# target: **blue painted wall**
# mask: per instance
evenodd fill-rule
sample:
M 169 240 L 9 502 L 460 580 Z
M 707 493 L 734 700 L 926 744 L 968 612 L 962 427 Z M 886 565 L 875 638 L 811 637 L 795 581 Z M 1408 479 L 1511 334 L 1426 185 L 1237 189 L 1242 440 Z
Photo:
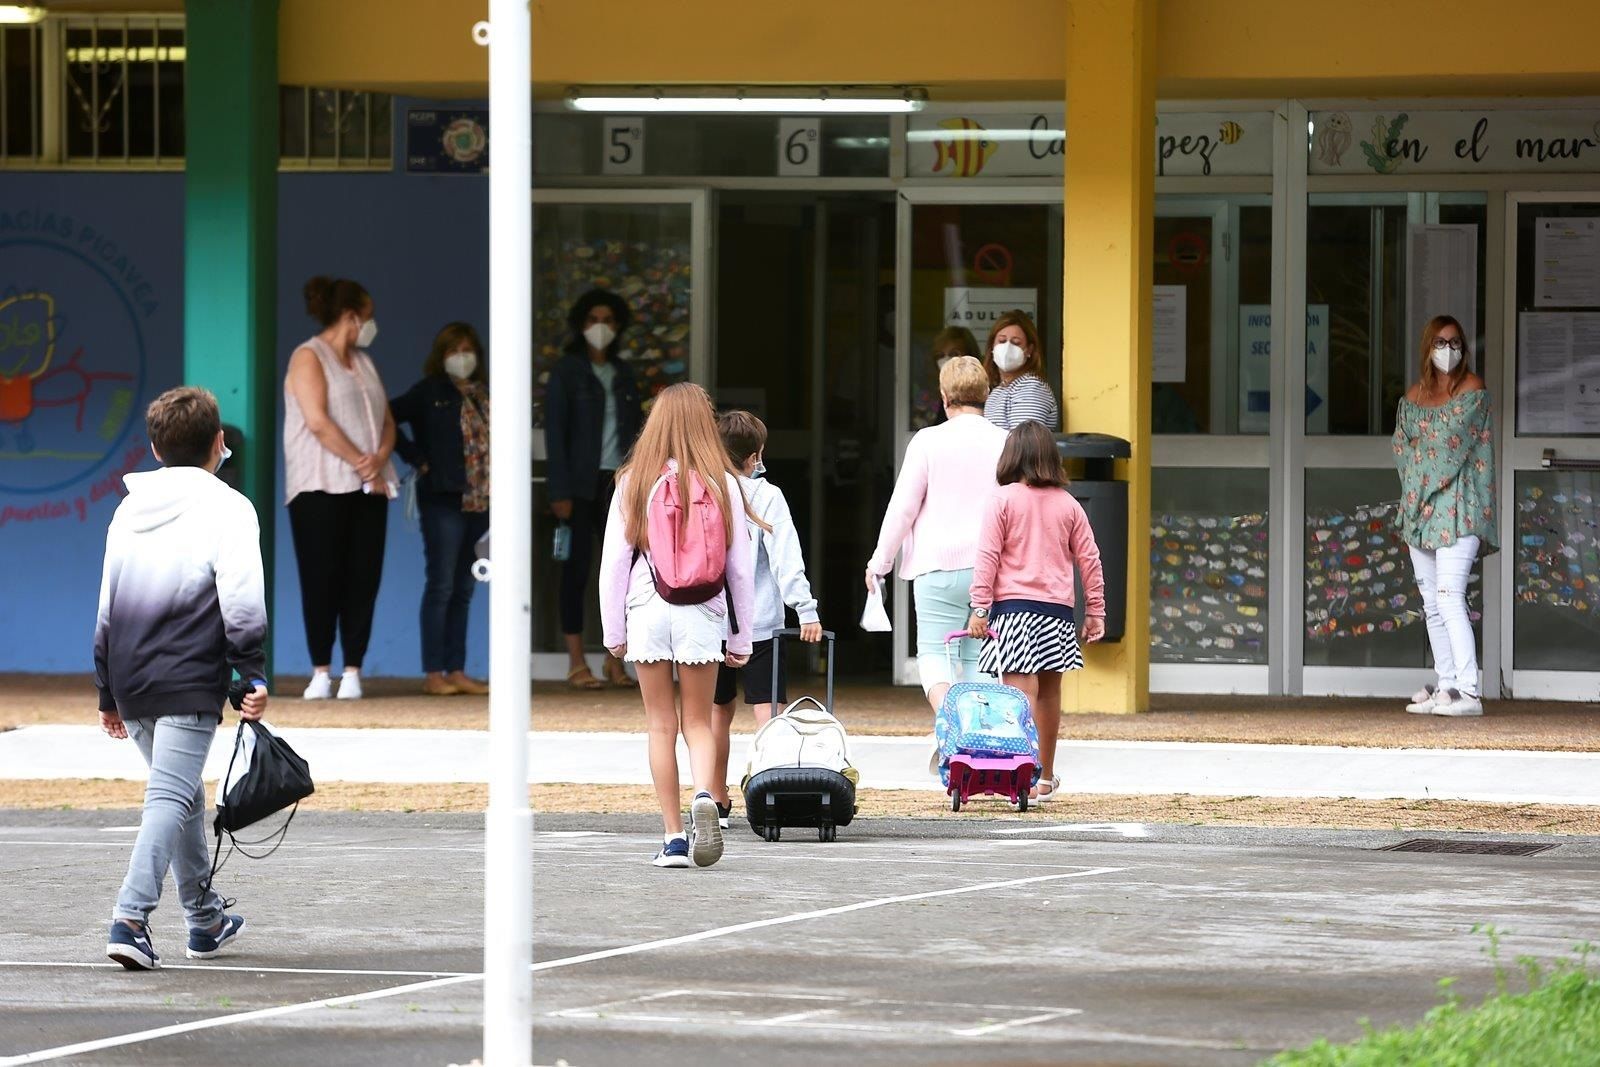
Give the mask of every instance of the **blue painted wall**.
M 182 175 L 0 172 L 0 497 L 0 672 L 76 673 L 92 669 L 90 647 L 105 529 L 119 497 L 121 472 L 154 467 L 143 432 L 142 408 L 182 373 Z M 284 174 L 280 179 L 278 348 L 280 376 L 294 347 L 315 331 L 299 297 L 305 279 L 317 273 L 354 277 L 373 293 L 381 333 L 372 352 L 392 396 L 414 383 L 437 328 L 455 318 L 487 327 L 487 181 L 478 177 L 393 174 Z M 419 674 L 418 614 L 422 584 L 422 541 L 397 502 L 392 508 L 378 616 L 365 669 L 374 676 Z M 278 672 L 292 674 L 309 671 L 292 542 L 279 488 L 277 584 L 272 602 Z M 468 670 L 483 673 L 487 662 L 487 597 L 481 590 L 474 603 Z M 50 363 L 29 385 L 18 385 L 47 358 Z M 51 302 L 26 296 L 46 291 Z

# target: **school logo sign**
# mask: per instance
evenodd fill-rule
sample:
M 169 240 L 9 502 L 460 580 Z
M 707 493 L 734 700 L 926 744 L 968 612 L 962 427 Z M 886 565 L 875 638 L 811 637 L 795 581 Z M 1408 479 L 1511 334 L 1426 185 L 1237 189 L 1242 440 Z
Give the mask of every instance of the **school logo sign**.
M 136 400 L 143 391 L 146 363 L 144 321 L 158 306 L 151 287 L 111 238 L 62 214 L 21 210 L 0 213 L 0 494 L 49 494 L 83 482 L 113 458 L 124 459 L 125 442 L 138 416 Z

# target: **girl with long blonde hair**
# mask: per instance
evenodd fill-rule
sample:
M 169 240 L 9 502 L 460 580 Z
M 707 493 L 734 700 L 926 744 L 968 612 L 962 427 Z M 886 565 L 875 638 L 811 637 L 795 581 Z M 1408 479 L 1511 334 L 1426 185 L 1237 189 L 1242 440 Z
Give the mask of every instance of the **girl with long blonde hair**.
M 663 817 L 665 843 L 653 861 L 658 867 L 679 868 L 714 865 L 724 851 L 718 809 L 712 794 L 717 755 L 712 723 L 713 699 L 719 664 L 742 667 L 751 655 L 754 557 L 745 522 L 734 520 L 746 505 L 719 435 L 710 398 L 700 386 L 684 383 L 669 387 L 656 397 L 643 430 L 626 463 L 620 468 L 607 522 L 599 582 L 605 645 L 613 655 L 636 665 L 647 720 L 650 767 Z M 651 545 L 650 500 L 674 477 L 681 501 L 691 501 L 698 486 L 720 514 L 726 546 L 725 590 L 702 603 L 669 603 L 659 590 L 657 554 L 671 551 L 671 545 Z M 695 791 L 686 835 L 680 803 L 676 742 L 680 730 L 689 750 Z M 680 531 L 686 529 L 691 505 L 677 511 Z

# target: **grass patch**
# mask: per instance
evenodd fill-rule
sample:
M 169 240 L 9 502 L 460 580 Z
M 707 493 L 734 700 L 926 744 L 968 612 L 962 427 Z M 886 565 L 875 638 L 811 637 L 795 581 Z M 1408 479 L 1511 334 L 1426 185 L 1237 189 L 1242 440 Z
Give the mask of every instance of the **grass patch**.
M 1547 965 L 1527 956 L 1517 960 L 1529 986 L 1522 992 L 1510 991 L 1507 970 L 1498 962 L 1499 933 L 1490 926 L 1479 929 L 1489 937 L 1488 955 L 1495 961 L 1496 993 L 1476 1007 L 1465 1007 L 1453 989 L 1456 980 L 1450 977 L 1439 982 L 1445 1001 L 1430 1011 L 1419 1026 L 1375 1030 L 1363 1019 L 1366 1035 L 1352 1043 L 1334 1044 L 1322 1039 L 1303 1049 L 1287 1051 L 1267 1061 L 1268 1067 L 1399 1067 L 1406 1064 L 1433 1067 L 1591 1067 L 1600 1062 L 1600 976 L 1589 966 L 1594 947 L 1586 943 L 1576 946 L 1577 956 Z

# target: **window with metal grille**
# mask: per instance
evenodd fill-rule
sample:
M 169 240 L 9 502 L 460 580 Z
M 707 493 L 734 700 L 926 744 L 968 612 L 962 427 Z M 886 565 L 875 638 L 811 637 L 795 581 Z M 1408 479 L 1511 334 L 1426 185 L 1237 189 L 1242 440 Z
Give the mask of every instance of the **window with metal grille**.
M 36 25 L 0 26 L 0 166 L 39 167 L 178 168 L 184 159 L 185 22 L 182 16 L 56 16 Z M 286 169 L 390 169 L 393 100 L 389 94 L 286 86 L 280 88 L 280 166 Z
M 41 153 L 41 98 L 39 77 L 44 36 L 38 25 L 0 26 L 0 164 L 16 161 L 34 162 Z
M 392 163 L 392 99 L 389 94 L 286 86 L 280 87 L 280 162 L 283 167 L 388 169 Z

